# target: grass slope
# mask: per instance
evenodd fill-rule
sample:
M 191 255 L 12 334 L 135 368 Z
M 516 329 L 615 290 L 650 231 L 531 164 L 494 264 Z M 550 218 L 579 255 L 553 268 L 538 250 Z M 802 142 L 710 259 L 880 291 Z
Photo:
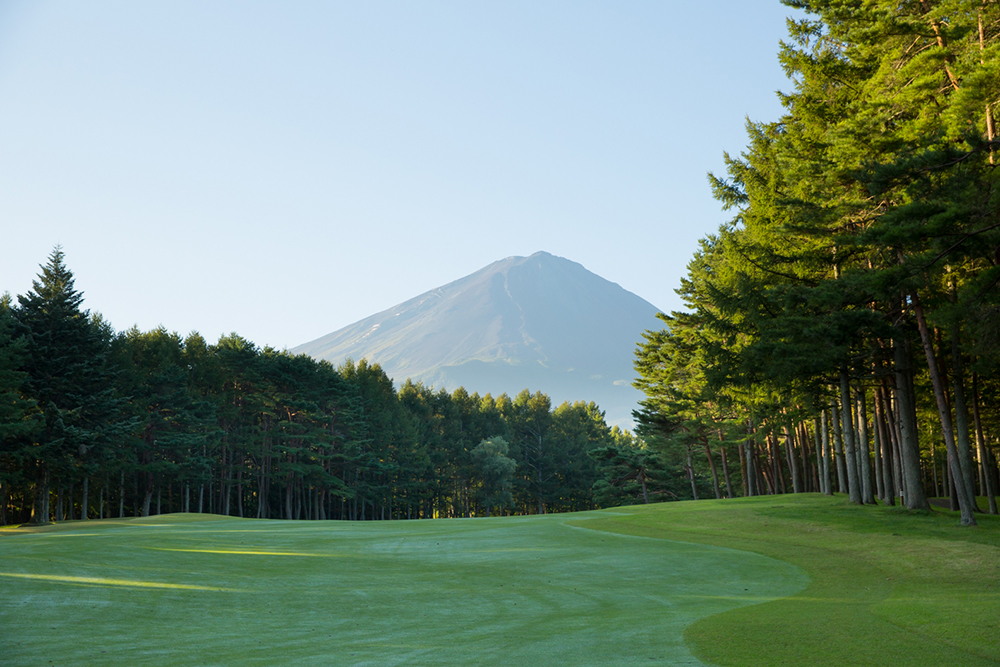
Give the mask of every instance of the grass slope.
M 684 634 L 699 659 L 722 665 L 864 665 L 957 666 L 1000 665 L 1000 520 L 993 516 L 978 516 L 979 528 L 959 528 L 957 512 L 916 513 L 897 508 L 853 506 L 842 499 L 809 494 L 723 501 L 703 501 L 628 508 L 629 515 L 608 516 L 586 522 L 588 528 L 729 547 L 785 560 L 805 570 L 812 580 L 804 590 L 787 598 L 733 610 L 698 620 Z
M 683 638 L 684 629 L 699 618 L 801 591 L 808 580 L 799 568 L 764 556 L 694 544 L 626 536 L 572 527 L 567 523 L 629 531 L 632 525 L 607 523 L 634 518 L 607 512 L 536 517 L 369 523 L 260 521 L 193 515 L 66 523 L 50 527 L 0 530 L 0 661 L 5 665 L 601 665 L 698 665 Z M 658 514 L 634 514 L 655 524 Z

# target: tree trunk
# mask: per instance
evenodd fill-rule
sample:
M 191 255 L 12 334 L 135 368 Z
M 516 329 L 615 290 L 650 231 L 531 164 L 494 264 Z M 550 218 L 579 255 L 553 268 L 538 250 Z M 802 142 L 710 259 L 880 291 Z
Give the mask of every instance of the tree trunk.
M 848 371 L 845 365 L 840 370 L 840 389 L 842 412 L 842 430 L 846 460 L 848 491 L 850 502 L 857 504 L 863 503 L 858 474 L 858 467 L 855 435 L 852 421 L 852 403 Z
M 813 454 L 810 450 L 810 440 L 808 428 L 803 422 L 800 422 L 793 432 L 799 445 L 799 452 L 802 475 L 802 483 L 803 493 L 816 492 L 818 489 L 818 478 L 816 469 L 812 464 Z
M 242 453 L 241 456 L 240 465 L 237 474 L 237 503 L 238 515 L 240 518 L 244 518 L 243 499 L 243 483 L 242 485 L 243 470 L 245 463 Z
M 821 461 L 821 476 L 820 481 L 822 494 L 833 495 L 831 473 L 831 468 L 833 461 L 828 426 L 828 417 L 825 410 L 820 413 L 817 432 L 821 440 L 820 445 L 822 454 Z
M 717 473 L 713 458 L 710 449 L 707 437 L 704 437 L 702 440 L 711 471 L 713 482 L 713 487 L 716 499 L 721 499 L 721 495 Z
M 949 504 L 951 511 L 955 511 L 960 510 L 960 501 L 956 494 L 957 494 L 956 486 L 954 483 L 954 476 L 957 471 L 953 469 L 950 460 L 948 463 L 946 474 L 949 481 L 949 491 L 948 495 L 949 499 Z
M 124 518 L 124 494 L 125 496 L 124 478 L 125 474 L 123 469 L 121 472 L 120 480 L 119 495 L 119 518 Z
M 538 515 L 545 514 L 545 508 L 543 500 L 543 482 L 541 469 L 542 465 L 541 460 L 541 455 L 543 447 L 543 437 L 539 434 L 535 436 L 538 442 L 537 447 L 538 457 L 536 471 L 536 479 L 538 498 Z M 690 471 L 690 447 L 688 447 L 688 466 Z
M 151 488 L 146 491 L 144 495 L 144 499 L 142 504 L 141 517 L 148 517 L 150 512 L 150 507 L 152 499 L 153 492 Z
M 862 479 L 861 489 L 863 502 L 867 504 L 875 504 L 872 482 L 871 461 L 869 449 L 867 402 L 866 392 L 863 387 L 855 394 L 857 406 L 858 428 L 857 432 L 860 445 L 858 454 L 860 459 L 859 473 Z
M 226 478 L 226 474 L 229 467 L 229 463 L 227 458 L 229 453 L 226 440 L 224 435 L 222 450 L 220 455 L 219 478 L 219 487 L 217 505 L 219 514 L 224 514 L 228 515 L 228 499 L 226 496 L 228 493 L 228 487 Z
M 873 437 L 874 461 L 875 492 L 878 499 L 885 503 L 885 488 L 883 474 L 883 447 L 879 420 L 880 410 L 878 406 L 878 389 L 876 386 L 873 397 L 872 435 Z
M 690 444 L 686 444 L 686 457 L 687 469 L 693 497 L 694 500 L 698 500 L 698 498 L 693 471 L 692 460 L 692 456 Z
M 758 443 L 752 441 L 751 451 L 752 469 L 755 475 L 754 482 L 757 495 L 766 495 L 765 490 L 773 494 L 773 487 L 769 486 L 769 482 L 765 479 L 765 470 L 761 465 L 758 450 L 759 450 Z
M 787 424 L 784 428 L 785 432 L 785 451 L 788 465 L 792 479 L 793 492 L 798 494 L 803 492 L 802 483 L 797 457 L 794 448 L 794 440 L 792 434 L 792 430 Z
M 931 337 L 917 293 L 911 292 L 912 303 L 926 357 L 946 446 L 949 465 L 957 473 L 953 477 L 961 513 L 961 525 L 966 526 L 975 526 L 976 522 L 969 499 L 970 495 L 965 483 L 961 469 L 951 421 L 951 417 Z
M 863 476 L 861 471 L 862 461 L 861 450 L 862 452 L 862 440 L 860 432 L 860 420 L 857 399 L 857 390 L 851 390 L 850 395 L 852 400 L 851 404 L 850 419 L 851 430 L 854 438 L 855 452 L 855 461 L 859 492 L 862 496 L 863 503 Z
M 85 476 L 83 481 L 81 511 L 81 520 L 86 520 L 90 517 L 88 516 L 89 496 L 89 477 Z
M 767 437 L 769 455 L 768 460 L 773 483 L 771 492 L 774 494 L 780 493 L 782 494 L 786 493 L 785 479 L 780 455 L 778 449 L 777 437 L 772 430 Z
M 947 483 L 944 468 L 943 468 L 940 476 L 941 484 L 937 483 L 939 478 L 938 473 L 937 462 L 935 457 L 936 451 L 936 444 L 932 443 L 931 447 L 929 448 L 931 460 L 932 487 L 933 497 L 941 498 L 949 495 L 947 488 Z
M 834 442 L 834 448 L 837 470 L 838 492 L 844 494 L 848 494 L 847 475 L 847 468 L 845 460 L 843 445 L 843 434 L 841 422 L 839 415 L 840 413 L 835 401 L 831 405 L 831 423 L 833 428 Z
M 748 455 L 749 445 L 745 442 L 738 445 L 738 450 L 740 461 L 740 470 L 743 493 L 744 497 L 749 497 L 753 494 L 751 493 L 750 470 L 750 464 Z
M 894 371 L 896 383 L 897 421 L 900 434 L 899 443 L 900 464 L 905 504 L 908 509 L 930 509 L 921 481 L 921 471 L 916 420 L 915 399 L 912 378 L 911 356 L 907 340 L 894 340 Z
M 49 505 L 50 489 L 49 491 L 50 477 L 47 471 L 36 480 L 31 515 L 29 523 L 36 525 L 43 525 L 49 523 Z
M 901 412 L 896 401 L 897 395 L 886 385 L 884 399 L 884 406 L 886 413 L 886 424 L 890 439 L 892 455 L 892 477 L 895 487 L 897 497 L 904 506 L 907 502 L 906 493 L 906 486 L 904 480 L 901 450 L 902 436 L 900 421 Z
M 222 513 L 226 516 L 230 516 L 231 486 L 232 488 L 232 463 L 231 459 L 232 455 L 230 452 L 230 459 L 229 463 L 226 467 L 226 480 L 224 486 L 224 500 Z
M 731 498 L 734 497 L 728 466 L 726 449 L 721 429 L 718 432 L 720 443 L 720 452 L 726 489 L 725 497 Z
M 986 137 L 988 141 L 992 144 L 995 137 L 994 119 L 990 103 L 985 104 L 985 123 L 987 132 Z M 982 9 L 978 9 L 978 30 L 980 53 L 980 64 L 985 66 L 985 60 L 983 56 L 986 41 L 982 13 Z M 994 148 L 991 144 L 989 155 L 989 165 L 995 164 Z
M 783 494 L 782 482 L 780 478 L 780 469 L 776 460 L 777 457 L 775 440 L 773 432 L 767 434 L 765 439 L 766 445 L 766 459 L 765 480 L 767 484 L 769 494 L 774 495 L 779 494 L 779 488 Z
M 974 464 L 972 454 L 968 413 L 964 384 L 964 366 L 961 351 L 960 328 L 957 324 L 952 327 L 951 336 L 952 380 L 954 396 L 955 425 L 957 435 L 956 444 L 958 457 L 965 488 L 968 494 L 968 501 L 974 511 L 979 511 L 976 500 Z
M 139 490 L 138 473 L 134 473 L 132 476 L 133 484 L 133 498 L 135 503 L 133 509 L 133 516 L 141 516 L 142 512 L 142 504 L 139 500 L 140 496 Z
M 895 506 L 896 488 L 894 482 L 894 475 L 893 436 L 891 422 L 887 410 L 888 404 L 886 387 L 884 382 L 876 391 L 876 420 L 878 424 L 877 431 L 880 435 L 882 444 L 882 477 L 884 489 L 883 501 L 890 506 Z
M 973 414 L 976 436 L 978 454 L 983 478 L 983 484 L 987 496 L 990 514 L 997 515 L 998 511 L 996 499 L 996 490 L 993 484 L 993 476 L 990 469 L 991 464 L 989 453 L 986 447 L 983 429 L 980 414 L 980 400 L 978 386 L 978 375 L 973 372 Z
M 260 466 L 256 475 L 252 476 L 251 479 L 256 479 L 257 489 L 257 495 L 256 518 L 262 518 L 263 503 L 264 495 L 263 466 Z M 251 496 L 253 495 L 251 491 Z

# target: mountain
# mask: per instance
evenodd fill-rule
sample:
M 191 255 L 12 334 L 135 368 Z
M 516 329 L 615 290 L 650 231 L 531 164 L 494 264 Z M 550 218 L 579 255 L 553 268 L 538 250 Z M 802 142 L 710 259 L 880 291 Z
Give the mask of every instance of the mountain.
M 631 414 L 642 394 L 632 387 L 634 350 L 644 330 L 663 328 L 654 305 L 571 261 L 542 251 L 527 257 L 507 257 L 463 278 L 426 293 L 292 350 L 337 364 L 349 358 L 379 363 L 397 385 L 408 378 L 452 390 L 462 385 L 470 392 L 514 395 L 524 388 L 546 392 L 556 406 L 563 401 L 594 400 L 606 412 L 608 423 L 631 426 Z

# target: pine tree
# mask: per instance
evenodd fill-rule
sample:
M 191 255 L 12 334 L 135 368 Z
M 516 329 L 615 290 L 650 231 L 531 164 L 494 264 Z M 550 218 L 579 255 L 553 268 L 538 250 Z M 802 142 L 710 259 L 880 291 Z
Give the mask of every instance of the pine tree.
M 37 409 L 37 403 L 25 394 L 28 375 L 22 369 L 26 355 L 27 341 L 25 335 L 15 336 L 17 324 L 12 311 L 10 295 L 6 294 L 0 299 L 0 525 L 6 525 L 8 521 L 6 510 L 10 489 L 25 485 L 26 462 L 20 459 L 29 450 L 25 445 L 34 441 L 40 432 L 41 414 Z
M 43 425 L 37 437 L 28 442 L 18 454 L 33 478 L 34 496 L 32 523 L 46 523 L 49 519 L 49 492 L 52 483 L 62 486 L 86 480 L 98 455 L 106 448 L 121 422 L 121 401 L 115 389 L 115 372 L 109 362 L 109 344 L 106 328 L 81 308 L 83 295 L 75 289 L 73 273 L 66 267 L 62 248 L 56 247 L 30 291 L 18 297 L 17 317 L 26 338 L 24 370 L 28 373 L 28 394 L 37 404 L 42 416 Z

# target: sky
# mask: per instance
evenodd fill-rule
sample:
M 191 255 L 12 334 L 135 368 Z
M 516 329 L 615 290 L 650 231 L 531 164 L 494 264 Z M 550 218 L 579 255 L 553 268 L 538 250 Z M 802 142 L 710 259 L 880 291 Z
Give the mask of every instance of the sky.
M 668 311 L 682 306 L 675 291 L 699 240 L 731 217 L 712 197 L 706 173 L 724 174 L 723 152 L 738 155 L 746 145 L 745 121 L 776 121 L 782 110 L 775 91 L 791 89 L 776 57 L 791 11 L 775 0 L 606 0 L 275 2 L 4 0 L 0 13 L 0 293 L 24 294 L 54 247 L 60 244 L 89 310 L 101 313 L 116 329 L 165 327 L 183 335 L 196 330 L 212 342 L 230 331 L 279 350 L 305 343 L 509 256 L 545 251 L 567 258 Z

